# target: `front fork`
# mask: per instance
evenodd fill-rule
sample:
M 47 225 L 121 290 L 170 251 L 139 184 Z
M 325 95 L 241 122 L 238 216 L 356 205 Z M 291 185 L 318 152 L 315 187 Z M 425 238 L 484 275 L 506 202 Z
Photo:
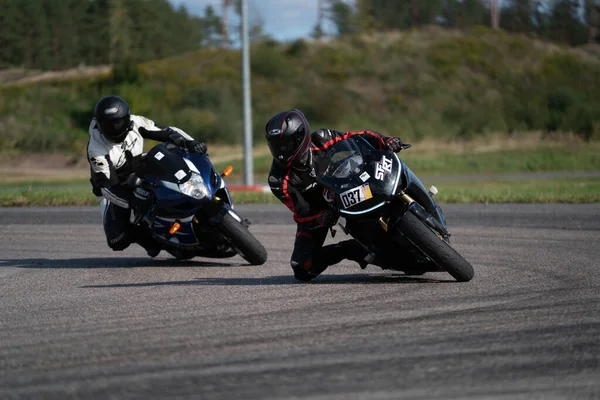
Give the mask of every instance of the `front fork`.
M 394 218 L 393 224 L 389 221 L 393 218 L 388 215 L 381 215 L 378 220 L 380 227 L 387 233 L 390 229 L 391 225 L 395 225 L 395 221 L 396 223 L 406 211 L 406 210 L 398 217 Z M 376 253 L 367 245 L 363 243 L 355 237 L 353 235 L 353 239 L 368 253 L 364 260 L 371 264 L 376 258 Z M 397 197 L 403 201 L 407 210 L 411 204 L 416 203 L 411 197 L 404 193 Z M 350 231 L 340 222 L 336 223 L 342 230 L 346 235 L 350 235 Z M 336 232 L 331 226 L 330 230 L 332 237 L 335 237 Z
M 398 205 L 392 209 L 392 214 L 388 215 L 384 214 L 379 217 L 378 223 L 384 232 L 392 232 L 398 221 L 404 216 L 406 212 L 411 212 L 424 222 L 428 226 L 434 230 L 444 240 L 448 242 L 450 234 L 442 223 L 428 212 L 415 200 L 405 192 L 401 192 L 393 201 Z M 369 247 L 354 237 L 355 241 L 369 253 L 365 258 L 368 263 L 372 263 L 376 257 L 376 253 Z M 350 232 L 342 223 L 338 222 L 337 225 L 340 226 L 344 233 L 348 235 Z M 335 237 L 335 230 L 330 227 L 332 237 Z M 401 213 L 393 213 L 399 209 L 401 209 Z M 433 206 L 438 207 L 435 201 Z
M 403 191 L 397 198 L 402 202 L 405 209 L 401 214 L 393 219 L 393 226 L 403 217 L 406 212 L 411 212 L 440 235 L 441 235 L 444 240 L 449 241 L 450 234 L 444 225 L 437 219 L 429 213 L 417 202 L 410 196 Z M 390 223 L 391 217 L 387 217 L 382 215 L 378 221 L 383 230 L 387 232 L 390 230 Z M 433 204 L 437 207 L 437 204 Z

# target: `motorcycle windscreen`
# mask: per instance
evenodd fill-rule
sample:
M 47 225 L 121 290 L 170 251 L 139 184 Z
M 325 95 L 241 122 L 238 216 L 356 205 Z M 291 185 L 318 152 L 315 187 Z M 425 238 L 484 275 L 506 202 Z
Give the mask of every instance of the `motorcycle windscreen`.
M 221 177 L 218 174 L 214 169 L 211 162 L 206 154 L 190 154 L 188 160 L 192 162 L 195 166 L 202 177 L 208 186 L 211 191 L 215 191 L 219 189 L 222 181 Z
M 391 153 L 375 149 L 365 140 L 359 137 L 349 139 L 338 142 L 327 151 L 327 169 L 318 177 L 322 184 L 333 190 L 336 194 L 336 203 L 341 212 L 358 212 L 368 210 L 379 205 L 393 196 L 400 171 L 400 164 L 397 158 Z
M 148 152 L 141 167 L 138 172 L 139 175 L 151 177 L 160 180 L 179 184 L 185 182 L 190 179 L 192 173 L 190 169 L 177 148 L 168 149 L 166 144 L 162 144 L 154 147 Z

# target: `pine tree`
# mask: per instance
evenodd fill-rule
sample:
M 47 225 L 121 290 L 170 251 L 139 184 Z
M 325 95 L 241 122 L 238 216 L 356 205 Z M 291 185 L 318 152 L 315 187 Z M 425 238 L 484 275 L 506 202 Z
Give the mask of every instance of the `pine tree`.
M 109 59 L 111 63 L 119 62 L 123 60 L 131 58 L 130 52 L 132 48 L 132 43 L 129 30 L 132 22 L 128 14 L 128 10 L 124 0 L 109 0 L 109 38 L 110 48 Z
M 24 47 L 25 46 L 24 39 L 22 35 L 25 34 L 23 27 L 25 22 L 24 12 L 22 8 L 22 2 L 18 2 L 13 0 L 0 0 L 0 66 L 14 66 L 22 64 Z
M 560 42 L 569 43 L 573 45 L 581 44 L 586 41 L 585 27 L 579 17 L 580 5 L 579 0 L 555 0 L 553 6 L 550 19 L 550 34 L 551 38 Z
M 533 9 L 534 5 L 532 0 L 510 0 L 504 8 L 502 21 L 504 21 L 503 27 L 509 31 L 525 33 L 533 31 Z
M 381 31 L 414 28 L 430 24 L 440 24 L 448 26 L 461 26 L 478 24 L 482 23 L 485 9 L 480 0 L 407 0 L 403 1 L 387 0 L 358 0 L 356 13 L 361 31 Z
M 79 26 L 78 31 L 80 32 L 79 45 L 79 52 L 80 62 L 90 65 L 104 65 L 110 63 L 110 54 L 111 50 L 110 41 L 110 30 L 109 17 L 110 13 L 109 0 L 91 0 L 86 3 L 84 16 L 79 22 Z
M 202 19 L 202 37 L 204 46 L 217 46 L 222 43 L 222 37 L 221 39 L 222 29 L 222 24 L 221 20 L 218 15 L 217 16 L 213 7 L 209 5 L 205 9 L 204 17 Z
M 22 65 L 26 68 L 36 68 L 47 69 L 52 68 L 55 64 L 51 58 L 50 52 L 49 29 L 49 22 L 44 7 L 44 0 L 28 0 L 23 2 L 21 6 L 22 12 L 21 16 L 22 20 L 20 30 L 20 37 L 22 60 Z
M 328 11 L 328 17 L 334 24 L 336 26 L 337 34 L 342 36 L 354 33 L 358 31 L 356 12 L 351 5 L 341 0 L 329 0 L 326 4 L 326 8 Z
M 600 22 L 600 1 L 596 0 L 585 0 L 584 4 L 585 18 L 588 30 L 588 43 L 596 43 L 598 35 L 598 26 Z

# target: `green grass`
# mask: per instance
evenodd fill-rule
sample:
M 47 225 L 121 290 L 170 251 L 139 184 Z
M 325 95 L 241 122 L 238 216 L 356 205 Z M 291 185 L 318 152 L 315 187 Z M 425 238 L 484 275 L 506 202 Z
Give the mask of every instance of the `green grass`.
M 600 179 L 545 179 L 543 180 L 508 181 L 468 182 L 443 182 L 435 185 L 440 190 L 437 198 L 440 203 L 600 203 Z M 46 188 L 40 189 L 33 187 L 24 189 L 0 190 L 0 207 L 29 206 L 83 206 L 96 205 L 97 201 L 89 189 L 77 188 Z M 235 204 L 280 204 L 278 200 L 270 193 L 244 192 L 233 192 L 232 197 Z
M 435 184 L 440 190 L 438 201 L 448 203 L 486 203 L 510 202 L 525 203 L 538 202 L 593 203 L 600 202 L 600 179 L 581 178 L 573 179 L 516 180 L 502 181 L 502 174 L 533 172 L 600 171 L 600 142 L 587 143 L 563 137 L 541 142 L 534 135 L 526 138 L 507 140 L 496 137 L 482 142 L 473 141 L 444 143 L 436 141 L 419 143 L 407 151 L 400 153 L 401 157 L 426 185 Z M 21 179 L 13 176 L 4 181 L 0 176 L 0 206 L 67 206 L 96 205 L 96 200 L 91 191 L 86 170 L 82 168 L 81 173 L 87 176 L 79 178 L 53 176 L 34 178 L 25 176 Z M 254 203 L 279 203 L 271 193 L 254 193 L 232 192 L 235 204 Z M 270 156 L 259 150 L 260 155 L 254 158 L 255 181 L 258 185 L 266 183 L 271 161 Z M 215 166 L 220 172 L 228 165 L 234 165 L 234 173 L 225 180 L 229 183 L 241 182 L 243 178 L 243 160 L 239 159 L 229 162 L 216 162 Z M 463 179 L 452 181 L 450 175 L 490 174 L 485 181 L 469 182 Z M 216 160 L 233 151 L 222 147 L 214 156 Z M 443 175 L 445 179 L 435 179 Z
M 23 178 L 14 178 L 8 181 L 3 181 L 3 177 L 0 177 L 0 189 L 8 190 L 12 190 L 24 188 L 57 187 L 64 186 L 85 186 L 89 187 L 90 183 L 89 178 L 74 178 L 68 177 L 62 178 L 58 176 L 47 179 L 21 177 Z
M 400 156 L 413 171 L 420 177 L 445 175 L 492 174 L 507 173 L 573 171 L 600 171 L 600 143 L 594 142 L 587 144 L 572 144 L 564 143 L 564 146 L 544 148 L 544 144 L 540 143 L 539 148 L 514 150 L 486 151 L 464 151 L 457 153 L 456 149 L 447 150 L 443 144 L 433 153 L 423 152 L 418 145 L 406 151 L 400 153 Z M 85 186 L 89 185 L 88 171 L 83 167 L 80 178 L 52 176 L 46 178 L 36 177 L 0 176 L 0 189 L 10 189 L 26 187 L 55 187 L 67 185 L 71 186 L 78 185 Z M 262 154 L 254 157 L 253 164 L 256 183 L 265 183 L 271 166 L 271 156 Z M 227 178 L 228 182 L 243 182 L 244 163 L 241 154 L 239 159 L 227 162 L 215 162 L 216 171 L 223 171 L 228 164 L 234 167 L 233 173 Z
M 600 152 L 598 148 L 581 149 L 567 148 L 549 148 L 547 149 L 523 150 L 512 150 L 459 155 L 449 154 L 423 155 L 417 154 L 410 154 L 410 150 L 401 154 L 403 159 L 416 174 L 434 174 L 457 174 L 498 173 L 573 171 L 585 171 L 600 170 Z
M 24 189 L 6 190 L 0 191 L 0 207 L 30 206 L 78 206 L 97 205 L 97 200 L 89 188 L 43 188 L 43 189 L 32 187 Z
M 74 187 L 72 188 L 37 188 L 32 186 L 27 188 L 0 190 L 0 207 L 39 206 L 49 207 L 56 206 L 84 206 L 97 205 L 97 200 L 89 188 Z M 267 204 L 280 202 L 271 193 L 249 192 L 237 192 L 232 192 L 232 197 L 235 204 L 251 204 L 256 203 Z
M 532 172 L 577 171 L 593 171 L 600 170 L 600 144 L 592 143 L 587 146 L 569 146 L 554 148 L 546 148 L 515 150 L 507 150 L 458 154 L 444 153 L 443 144 L 435 154 L 419 154 L 418 147 L 400 153 L 400 158 L 419 176 L 425 176 L 467 174 L 482 174 Z M 257 181 L 265 182 L 270 169 L 272 160 L 268 154 L 254 158 L 253 167 Z M 214 163 L 219 172 L 229 165 L 234 166 L 234 172 L 230 176 L 229 181 L 239 181 L 243 179 L 243 160 L 237 160 L 227 163 Z
M 441 183 L 436 185 L 439 191 L 437 198 L 440 203 L 600 203 L 600 179 L 545 179 L 543 180 L 506 181 L 494 181 L 470 183 L 466 182 Z

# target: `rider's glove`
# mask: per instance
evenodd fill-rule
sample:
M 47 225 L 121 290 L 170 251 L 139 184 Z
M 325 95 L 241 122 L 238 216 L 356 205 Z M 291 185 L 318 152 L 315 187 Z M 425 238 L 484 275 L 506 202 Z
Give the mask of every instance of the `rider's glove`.
M 169 135 L 170 140 L 176 145 L 192 153 L 205 154 L 207 151 L 207 146 L 205 143 L 194 140 L 189 140 L 187 139 L 177 132 L 175 132 Z
M 184 148 L 190 152 L 200 154 L 205 154 L 207 151 L 207 146 L 205 143 L 194 140 L 190 140 L 192 141 L 186 141 L 183 146 Z
M 141 179 L 134 173 L 131 173 L 125 181 L 125 186 L 131 188 L 135 188 L 141 185 L 142 183 Z
M 317 222 L 319 226 L 317 227 L 329 227 L 333 226 L 337 222 L 338 216 L 336 212 L 330 209 L 327 209 L 322 211 L 317 215 L 316 222 Z
M 396 152 L 396 153 L 402 150 L 402 142 L 400 138 L 396 137 L 390 137 L 385 140 L 385 145 L 388 150 L 389 148 L 389 151 Z

